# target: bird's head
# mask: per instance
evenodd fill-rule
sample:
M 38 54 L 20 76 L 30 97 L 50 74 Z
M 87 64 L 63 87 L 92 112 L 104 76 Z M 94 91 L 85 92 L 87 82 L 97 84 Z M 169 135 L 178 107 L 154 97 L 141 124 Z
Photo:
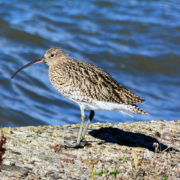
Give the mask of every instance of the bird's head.
M 51 65 L 58 63 L 59 61 L 63 61 L 62 60 L 67 58 L 68 57 L 67 53 L 62 50 L 63 49 L 57 48 L 52 48 L 48 50 L 47 50 L 43 58 L 42 57 L 42 61 L 50 66 Z
M 56 64 L 64 59 L 66 59 L 68 56 L 68 54 L 64 52 L 61 48 L 50 48 L 50 49 L 46 51 L 46 52 L 42 58 L 29 63 L 25 65 L 16 71 L 11 77 L 12 78 L 19 72 L 23 69 L 35 64 L 43 63 L 43 62 L 49 65 L 50 66 L 54 64 Z

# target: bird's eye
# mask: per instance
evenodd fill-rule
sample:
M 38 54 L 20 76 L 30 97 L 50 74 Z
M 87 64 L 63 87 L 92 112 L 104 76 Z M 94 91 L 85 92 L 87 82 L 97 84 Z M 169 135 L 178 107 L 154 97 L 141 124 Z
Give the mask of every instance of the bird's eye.
M 51 54 L 51 57 L 54 57 L 54 54 Z

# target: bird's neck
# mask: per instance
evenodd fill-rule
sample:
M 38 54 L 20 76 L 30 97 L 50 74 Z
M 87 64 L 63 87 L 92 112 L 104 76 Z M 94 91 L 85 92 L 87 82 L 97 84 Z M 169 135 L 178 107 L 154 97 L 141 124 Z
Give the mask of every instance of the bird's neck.
M 49 62 L 48 61 L 48 65 L 51 67 L 52 66 L 57 66 L 67 63 L 69 60 L 69 58 L 65 56 L 61 56 L 63 57 L 58 57 L 58 58 Z

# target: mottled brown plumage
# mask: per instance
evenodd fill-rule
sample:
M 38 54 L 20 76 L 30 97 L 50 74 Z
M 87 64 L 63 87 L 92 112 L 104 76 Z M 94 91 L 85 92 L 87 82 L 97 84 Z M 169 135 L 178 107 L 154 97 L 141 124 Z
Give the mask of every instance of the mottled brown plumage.
M 49 76 L 52 83 L 55 88 L 59 91 L 66 96 L 68 96 L 74 92 L 79 92 L 79 97 L 76 97 L 76 99 L 70 99 L 76 101 L 100 101 L 120 104 L 131 105 L 134 107 L 134 112 L 142 114 L 147 114 L 135 105 L 135 104 L 144 102 L 144 99 L 143 99 L 132 92 L 118 83 L 112 76 L 100 68 L 92 64 L 82 61 L 77 60 L 69 57 L 66 53 L 60 51 L 59 48 L 52 48 L 46 52 L 48 58 L 50 54 L 58 52 L 61 55 L 55 63 L 51 64 L 51 59 L 45 63 L 49 64 Z
M 102 69 L 92 64 L 82 61 L 74 59 L 68 56 L 69 55 L 59 48 L 52 48 L 47 51 L 42 59 L 28 64 L 18 70 L 12 77 L 14 77 L 16 74 L 18 72 L 24 68 L 36 63 L 44 62 L 49 65 L 49 74 L 50 80 L 54 87 L 63 95 L 75 103 L 79 104 L 81 111 L 81 125 L 78 137 L 77 143 L 73 144 L 67 144 L 72 147 L 79 146 L 83 136 L 85 136 L 88 126 L 93 118 L 94 114 L 94 110 L 118 110 L 130 114 L 136 113 L 143 114 L 147 114 L 135 104 L 144 102 L 144 99 L 143 99 L 132 92 L 118 83 L 113 77 Z M 90 110 L 90 114 L 87 125 L 83 131 L 85 115 L 84 110 L 86 109 Z

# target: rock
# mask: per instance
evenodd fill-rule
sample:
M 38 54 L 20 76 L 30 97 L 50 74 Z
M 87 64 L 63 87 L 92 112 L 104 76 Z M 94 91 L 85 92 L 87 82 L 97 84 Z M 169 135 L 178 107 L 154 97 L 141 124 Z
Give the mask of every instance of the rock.
M 107 123 L 98 123 L 92 124 L 86 137 L 86 141 L 83 148 L 65 148 L 62 144 L 64 135 L 69 138 L 77 137 L 78 125 L 54 126 L 46 126 L 32 127 L 34 126 L 15 128 L 3 128 L 2 131 L 7 141 L 2 145 L 5 150 L 3 154 L 3 161 L 0 167 L 0 175 L 1 179 L 36 179 L 89 179 L 93 178 L 100 179 L 104 178 L 115 179 L 133 179 L 140 178 L 138 179 L 149 178 L 153 179 L 157 178 L 162 179 L 166 177 L 169 179 L 176 179 L 180 178 L 180 172 L 179 174 L 180 164 L 180 140 L 179 136 L 180 128 L 180 120 L 176 121 L 161 121 L 130 123 L 111 124 Z

